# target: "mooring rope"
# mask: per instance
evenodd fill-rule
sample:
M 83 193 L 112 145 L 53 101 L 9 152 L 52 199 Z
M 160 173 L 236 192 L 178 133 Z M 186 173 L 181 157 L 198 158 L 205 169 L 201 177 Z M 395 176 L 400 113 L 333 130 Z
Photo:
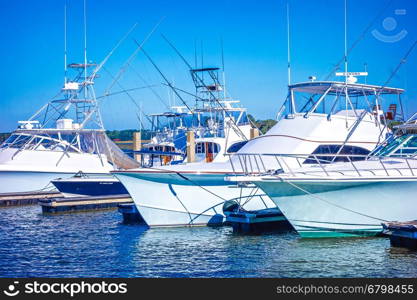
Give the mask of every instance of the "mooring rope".
M 383 219 L 365 214 L 348 208 L 342 206 L 331 202 L 319 196 L 312 193 L 281 177 L 277 175 L 278 178 L 284 182 L 289 184 L 295 188 L 316 199 L 344 210 L 366 217 L 376 220 L 386 222 L 390 222 L 387 220 Z

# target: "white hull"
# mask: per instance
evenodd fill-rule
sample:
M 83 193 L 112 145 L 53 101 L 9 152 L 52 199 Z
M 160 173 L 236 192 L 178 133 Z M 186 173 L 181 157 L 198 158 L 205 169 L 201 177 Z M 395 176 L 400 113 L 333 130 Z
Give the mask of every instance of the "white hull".
M 36 192 L 48 190 L 55 190 L 54 186 L 50 182 L 51 180 L 59 178 L 67 178 L 74 175 L 75 173 L 44 172 L 26 171 L 0 171 L 0 193 Z M 89 175 L 96 175 L 94 174 L 86 174 Z
M 110 171 L 112 167 L 107 161 L 106 157 L 102 155 L 101 159 L 96 155 L 88 153 L 70 153 L 64 156 L 62 152 L 54 151 L 50 151 L 22 150 L 18 153 L 16 148 L 0 149 L 0 193 L 31 192 L 55 188 L 49 181 L 59 178 L 68 178 L 81 171 L 85 174 L 93 176 L 102 174 L 110 176 Z
M 225 200 L 238 200 L 241 195 L 246 196 L 257 190 L 255 187 L 241 189 L 233 185 L 226 185 L 223 179 L 226 174 L 212 175 L 195 175 L 183 174 L 193 182 L 191 183 L 175 174 L 171 174 L 176 180 L 170 179 L 178 184 L 167 184 L 162 182 L 161 178 L 153 178 L 147 177 L 148 181 L 143 179 L 137 174 L 133 173 L 117 173 L 116 176 L 126 188 L 134 201 L 140 213 L 147 224 L 151 227 L 192 226 L 200 226 L 221 223 L 224 217 L 222 209 Z M 272 201 L 265 196 L 263 196 L 266 206 L 259 197 L 255 197 L 244 206 L 247 209 L 261 209 L 267 207 L 275 207 Z M 210 181 L 214 182 L 222 181 L 224 185 L 209 185 Z M 196 186 L 197 180 L 199 180 L 202 186 Z
M 336 237 L 359 236 L 370 236 L 379 234 L 382 230 L 381 223 L 385 221 L 401 221 L 414 220 L 417 215 L 417 209 L 415 195 L 417 191 L 417 181 L 385 181 L 378 183 L 358 179 L 347 182 L 323 181 L 293 182 L 296 186 L 312 193 L 308 195 L 286 182 L 270 182 L 260 181 L 255 183 L 267 193 L 287 218 L 292 225 L 302 237 Z M 321 193 L 319 189 L 326 189 L 327 191 Z

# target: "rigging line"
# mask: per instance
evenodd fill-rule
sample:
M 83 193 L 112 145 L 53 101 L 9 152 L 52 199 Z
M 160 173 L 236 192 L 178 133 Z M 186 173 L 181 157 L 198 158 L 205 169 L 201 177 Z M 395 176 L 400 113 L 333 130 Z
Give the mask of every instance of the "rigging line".
M 417 44 L 417 40 L 415 40 L 411 47 L 410 47 L 406 53 L 400 61 L 400 63 L 399 63 L 386 81 L 381 88 L 378 94 L 381 92 L 384 87 L 386 87 L 395 75 L 398 72 L 402 65 L 406 63 L 409 56 L 412 52 Z
M 196 215 L 192 220 L 190 223 L 193 223 L 198 217 L 202 216 L 202 215 L 210 210 L 214 210 L 216 213 L 217 214 L 216 210 L 214 209 L 218 206 L 225 203 L 223 202 L 225 201 L 222 201 L 218 203 L 197 214 Z
M 177 194 L 173 188 L 171 184 L 168 184 L 169 189 L 171 192 L 182 206 L 187 213 L 189 217 L 190 220 L 188 224 L 192 224 L 194 219 L 192 218 L 191 214 L 188 210 L 187 208 L 179 198 Z
M 154 87 L 155 87 L 159 86 L 155 84 L 153 85 L 149 85 L 140 87 L 132 88 L 120 91 L 107 94 L 103 95 L 100 96 L 95 99 L 98 99 L 105 98 L 109 96 L 112 96 L 120 94 L 127 92 L 143 89 Z
M 372 216 L 362 213 L 355 211 L 331 202 L 310 192 L 287 180 L 283 178 L 278 175 L 275 176 L 280 179 L 283 182 L 287 183 L 297 189 L 303 192 L 307 195 L 331 205 L 341 209 L 366 217 L 376 220 L 385 222 L 389 222 L 386 220 Z
M 122 85 L 117 81 L 117 85 L 125 92 L 128 97 L 134 104 L 139 111 L 144 112 L 141 109 L 141 108 L 137 103 L 136 101 L 126 89 L 124 89 Z M 102 68 L 110 75 L 113 79 L 113 75 L 105 68 Z M 145 114 L 144 114 L 148 121 L 151 122 L 151 119 Z
M 394 0 L 390 0 L 387 5 L 383 7 L 375 17 L 368 25 L 358 38 L 355 41 L 348 49 L 347 52 L 347 56 L 349 56 L 353 49 L 357 46 L 359 42 L 363 40 L 366 35 L 372 27 L 377 20 L 378 20 L 391 4 Z M 340 66 L 344 61 L 345 57 L 342 57 L 337 63 L 331 71 L 325 78 L 324 81 L 330 80 L 328 79 L 333 76 L 334 73 L 338 70 Z
M 150 87 L 151 92 L 153 93 L 155 97 L 157 97 L 164 106 L 169 110 L 171 110 L 171 108 L 156 91 L 156 90 L 152 88 L 154 87 Z M 142 80 L 144 84 L 148 85 L 148 81 L 138 72 L 137 72 L 136 68 L 133 67 L 133 65 L 130 65 L 131 70 Z
M 252 188 L 252 190 L 246 200 L 242 205 L 242 207 L 251 201 L 252 201 L 252 200 L 256 195 L 259 190 L 259 187 L 255 187 L 257 188 Z M 260 197 L 260 196 L 261 195 L 257 196 Z
M 200 100 L 205 100 L 205 99 L 197 95 L 192 93 L 176 87 L 173 87 L 173 89 L 175 89 L 186 94 L 194 97 L 199 99 Z M 164 83 L 161 83 L 161 84 L 169 87 L 169 85 Z
M 137 43 L 137 47 L 130 57 L 129 57 L 125 63 L 121 68 L 115 78 L 116 78 L 114 82 L 113 81 L 107 89 L 109 92 L 114 85 L 116 80 L 117 82 L 123 74 L 128 68 L 133 60 L 137 55 L 144 45 L 153 34 L 162 22 L 164 19 L 164 17 L 162 17 L 151 30 L 145 38 L 140 44 L 136 42 Z
M 243 140 L 247 141 L 248 139 L 242 131 L 238 126 L 231 115 L 230 114 L 221 103 L 218 99 L 212 92 L 211 90 L 207 89 L 209 93 L 212 97 L 222 109 L 225 113 L 230 119 L 235 126 L 236 127 L 232 127 L 236 134 L 242 138 Z M 167 42 L 170 46 L 180 57 L 190 70 L 192 70 L 192 67 L 184 57 L 172 43 L 162 34 L 163 39 Z M 206 86 L 203 79 L 201 79 L 199 75 L 195 74 L 196 77 L 200 83 L 204 86 Z
M 162 171 L 170 173 L 174 173 L 180 177 L 181 178 L 192 183 L 194 185 L 198 187 L 218 198 L 224 201 L 228 200 L 224 198 L 211 191 L 197 183 L 190 179 L 184 175 L 177 171 L 169 170 L 165 169 L 161 169 L 153 167 L 148 168 L 151 169 L 153 169 L 158 171 Z
M 124 41 L 136 28 L 138 24 L 139 23 L 135 23 L 128 31 L 118 42 L 103 60 L 95 69 L 92 73 L 90 77 L 90 80 L 93 80 L 95 76 L 101 69 L 117 49 Z
M 156 64 L 152 59 L 147 53 L 142 46 L 142 51 L 147 58 L 166 82 L 168 85 L 174 92 L 179 98 L 182 102 L 193 115 L 194 115 L 194 113 L 193 111 L 185 101 L 179 94 L 162 72 Z M 137 43 L 136 39 L 135 42 Z

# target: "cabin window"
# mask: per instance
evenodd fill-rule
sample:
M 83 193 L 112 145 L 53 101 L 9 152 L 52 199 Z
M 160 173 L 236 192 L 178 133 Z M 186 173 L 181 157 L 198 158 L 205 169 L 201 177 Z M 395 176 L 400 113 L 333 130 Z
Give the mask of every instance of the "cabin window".
M 200 143 L 196 143 L 195 149 L 195 153 L 198 154 L 206 153 L 206 147 L 208 153 L 212 153 L 216 154 L 219 152 L 220 148 L 218 144 L 217 143 L 207 142 L 198 142 Z
M 340 153 L 338 154 L 355 155 L 367 155 L 371 152 L 369 150 L 359 147 L 355 146 L 345 145 L 341 151 L 339 152 L 341 146 L 342 145 L 320 145 L 314 150 L 312 154 L 317 154 L 321 155 L 326 154 L 335 154 Z M 349 161 L 348 157 L 344 157 L 324 156 L 319 156 L 316 158 L 320 160 L 320 163 L 325 163 L 323 164 L 334 162 L 345 162 Z M 314 156 L 309 156 L 304 162 L 304 164 L 314 164 L 318 162 Z M 353 161 L 363 160 L 365 157 L 350 157 L 350 160 Z
M 235 153 L 239 151 L 247 142 L 248 141 L 241 141 L 243 142 L 239 142 L 235 143 L 232 145 L 227 149 L 227 153 Z

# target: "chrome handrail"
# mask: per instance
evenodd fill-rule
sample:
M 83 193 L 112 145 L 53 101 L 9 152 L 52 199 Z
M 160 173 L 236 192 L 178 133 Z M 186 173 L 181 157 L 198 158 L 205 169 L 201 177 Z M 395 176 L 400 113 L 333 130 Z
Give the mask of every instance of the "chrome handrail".
M 304 166 L 313 165 L 319 166 L 321 170 L 326 176 L 330 176 L 330 172 L 336 172 L 346 176 L 342 171 L 347 170 L 330 170 L 326 167 L 333 165 L 331 162 L 338 158 L 346 158 L 344 162 L 352 166 L 352 170 L 360 177 L 364 176 L 363 172 L 371 173 L 374 177 L 377 174 L 373 171 L 384 170 L 387 176 L 391 176 L 389 170 L 395 170 L 402 176 L 407 176 L 400 170 L 409 170 L 412 177 L 416 175 L 415 170 L 417 166 L 413 168 L 410 164 L 410 160 L 415 161 L 417 160 L 415 156 L 400 157 L 382 156 L 374 156 L 354 154 L 283 154 L 261 153 L 235 153 L 230 155 L 229 161 L 232 166 L 233 173 L 237 175 L 237 170 L 241 174 L 253 176 L 261 176 L 267 174 L 272 174 L 279 171 L 291 174 L 294 178 L 302 172 L 295 170 L 286 160 L 289 158 L 294 158 L 301 169 L 303 167 L 302 163 L 308 160 L 317 162 L 312 164 L 307 164 Z M 377 168 L 367 169 L 360 168 L 357 163 L 366 160 L 373 161 L 377 160 L 381 166 L 381 169 Z M 389 158 L 405 161 L 407 168 L 395 167 L 389 168 L 384 161 Z M 268 163 L 264 161 L 267 156 L 275 159 L 276 163 L 272 168 L 267 168 Z M 236 164 L 237 161 L 240 165 L 237 169 Z M 252 166 L 256 164 L 256 169 Z M 337 164 L 342 162 L 333 162 Z

